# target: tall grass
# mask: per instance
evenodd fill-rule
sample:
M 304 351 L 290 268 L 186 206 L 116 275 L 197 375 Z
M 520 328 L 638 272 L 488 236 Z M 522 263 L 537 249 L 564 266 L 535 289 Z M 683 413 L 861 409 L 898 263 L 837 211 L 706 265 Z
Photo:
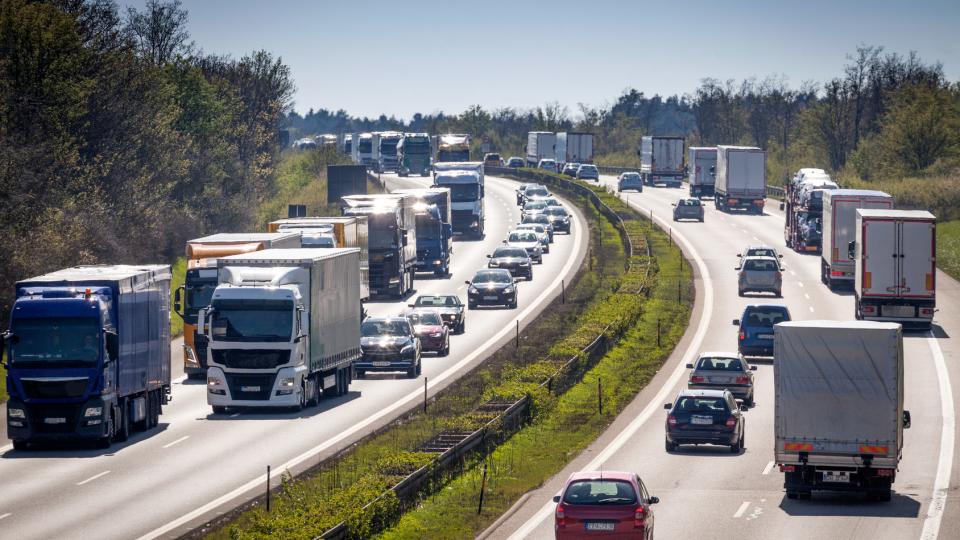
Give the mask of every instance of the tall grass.
M 948 222 L 942 222 L 937 225 L 937 262 L 939 268 L 950 275 L 954 278 L 960 280 L 960 219 Z
M 883 191 L 893 196 L 897 208 L 929 210 L 942 222 L 960 220 L 960 171 L 953 174 L 937 176 L 865 181 L 851 176 L 839 175 L 839 181 L 844 188 L 872 189 Z
M 350 164 L 349 158 L 330 147 L 323 147 L 316 150 L 294 151 L 285 154 L 278 167 L 274 184 L 273 195 L 261 207 L 258 213 L 258 230 L 266 230 L 268 222 L 287 217 L 287 204 L 303 204 L 307 206 L 308 215 L 340 215 L 339 207 L 335 200 L 332 204 L 327 201 L 327 182 L 326 169 L 328 165 Z

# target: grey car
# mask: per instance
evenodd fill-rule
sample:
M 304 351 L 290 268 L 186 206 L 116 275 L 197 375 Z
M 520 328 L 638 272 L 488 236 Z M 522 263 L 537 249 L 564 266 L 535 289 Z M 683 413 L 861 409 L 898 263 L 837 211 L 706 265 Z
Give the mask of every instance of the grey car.
M 354 363 L 358 378 L 363 378 L 366 373 L 372 371 L 405 371 L 407 378 L 416 378 L 421 372 L 421 345 L 409 320 L 405 317 L 369 317 L 361 324 L 361 358 Z
M 475 309 L 481 305 L 502 305 L 510 309 L 518 308 L 516 281 L 511 275 L 509 271 L 504 269 L 479 270 L 470 282 L 466 280 L 468 296 L 468 309 Z
M 699 199 L 691 198 L 684 198 L 673 204 L 674 208 L 673 213 L 673 221 L 678 221 L 682 219 L 693 219 L 702 222 L 704 221 L 704 207 Z
M 587 164 L 581 164 L 578 168 L 576 174 L 576 179 L 587 180 L 587 179 L 592 180 L 599 181 L 599 171 L 595 165 Z
M 738 293 L 741 297 L 747 292 L 771 292 L 778 297 L 782 296 L 782 273 L 780 267 L 779 259 L 771 257 L 747 257 L 742 260 L 741 265 L 735 268 L 738 272 Z
M 550 243 L 553 243 L 554 229 L 552 223 L 549 217 L 541 213 L 531 216 L 527 216 L 522 219 L 522 224 L 534 223 L 542 225 L 546 227 Z
M 521 183 L 516 191 L 516 204 L 521 207 L 524 203 L 524 194 L 527 188 L 536 186 L 539 184 L 531 183 Z
M 533 231 L 527 230 L 525 231 L 511 231 L 507 236 L 506 245 L 512 247 L 518 247 L 526 250 L 532 261 L 542 265 L 543 245 L 540 239 L 540 235 Z
M 497 248 L 493 254 L 488 255 L 489 260 L 488 264 L 488 268 L 494 269 L 495 268 L 508 270 L 512 276 L 519 277 L 525 277 L 529 282 L 533 278 L 532 260 L 526 249 L 521 247 L 503 246 Z
M 524 204 L 521 212 L 521 216 L 524 217 L 530 215 L 535 215 L 543 212 L 548 206 L 547 202 L 542 199 L 538 199 L 534 200 L 530 200 Z
M 550 219 L 554 230 L 558 232 L 562 231 L 570 235 L 571 223 L 571 216 L 563 206 L 553 206 L 545 209 L 542 213 Z
M 565 176 L 576 177 L 577 171 L 580 165 L 579 163 L 566 163 L 563 168 L 562 172 Z
M 513 156 L 508 159 L 505 165 L 510 168 L 520 168 L 525 167 L 525 159 L 517 156 Z
M 532 231 L 536 233 L 541 243 L 542 254 L 549 254 L 550 250 L 550 237 L 546 226 L 536 223 L 518 224 L 514 229 L 514 231 Z
M 532 201 L 545 199 L 551 197 L 549 190 L 545 186 L 538 184 L 531 184 L 523 191 L 523 204 Z
M 643 192 L 643 185 L 642 178 L 638 172 L 634 172 L 626 172 L 619 174 L 618 181 L 617 191 L 622 192 L 628 190 L 633 190 L 637 192 Z
M 411 308 L 418 309 L 435 309 L 439 312 L 444 324 L 450 327 L 451 331 L 457 334 L 463 334 L 465 331 L 466 308 L 458 296 L 453 294 L 443 294 L 439 295 L 422 295 L 418 296 L 415 302 L 407 305 Z
M 741 260 L 745 257 L 769 257 L 777 259 L 782 259 L 783 255 L 778 252 L 775 248 L 764 245 L 748 245 L 741 253 L 736 254 Z M 780 269 L 783 270 L 783 266 L 781 262 Z
M 747 406 L 752 406 L 754 402 L 754 376 L 752 372 L 756 370 L 756 366 L 749 365 L 737 352 L 705 352 L 700 354 L 695 363 L 686 365 L 687 369 L 691 369 L 688 380 L 688 389 L 705 389 L 728 390 L 737 398 L 742 399 Z

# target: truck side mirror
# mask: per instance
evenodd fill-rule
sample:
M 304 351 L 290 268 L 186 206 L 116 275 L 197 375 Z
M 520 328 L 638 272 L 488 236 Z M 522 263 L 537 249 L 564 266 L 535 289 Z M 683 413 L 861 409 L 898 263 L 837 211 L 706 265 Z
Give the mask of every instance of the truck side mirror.
M 554 503 L 559 503 L 561 498 L 560 495 L 554 495 L 552 499 Z
M 781 201 L 779 204 L 779 208 L 782 212 L 785 208 L 785 203 Z
M 184 315 L 182 303 L 182 297 L 185 291 L 185 286 L 182 285 L 175 290 L 174 301 L 174 312 L 182 318 Z
M 849 259 L 853 259 L 855 258 L 856 248 L 856 241 L 854 240 L 855 241 L 850 241 L 847 246 L 847 251 L 848 257 Z
M 108 357 L 112 360 L 118 359 L 119 355 L 119 338 L 117 333 L 113 331 L 105 331 L 106 339 L 106 346 Z
M 904 429 L 907 429 L 911 427 L 911 417 L 910 412 L 905 410 L 904 412 L 903 410 L 903 416 L 902 420 Z

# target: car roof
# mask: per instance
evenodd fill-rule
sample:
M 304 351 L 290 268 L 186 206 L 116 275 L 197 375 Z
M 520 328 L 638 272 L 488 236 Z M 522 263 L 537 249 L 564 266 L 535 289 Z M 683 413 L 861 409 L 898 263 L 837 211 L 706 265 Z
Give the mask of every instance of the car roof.
M 763 244 L 751 244 L 751 245 L 746 246 L 745 251 L 747 251 L 755 249 L 768 249 L 776 251 L 775 250 L 775 248 L 771 246 Z
M 778 262 L 776 258 L 769 256 L 752 255 L 750 256 L 746 256 L 743 258 L 745 262 L 749 260 L 762 260 Z
M 605 471 L 581 471 L 571 474 L 568 480 L 568 483 L 575 481 L 586 480 L 603 479 L 629 481 L 633 480 L 635 473 L 623 471 Z
M 736 352 L 726 351 L 704 351 L 699 354 L 698 358 L 708 357 L 715 358 L 740 358 L 740 354 Z
M 495 274 L 505 274 L 510 276 L 509 270 L 503 269 L 482 269 L 475 272 L 475 277 L 482 274 L 484 275 Z
M 386 316 L 384 317 L 368 317 L 362 322 L 409 322 L 405 316 Z
M 781 304 L 749 304 L 745 307 L 745 311 L 750 309 L 763 308 L 779 308 L 788 311 L 790 310 L 785 305 Z
M 681 389 L 677 397 L 714 397 L 718 398 L 723 397 L 729 392 L 727 390 L 707 389 Z

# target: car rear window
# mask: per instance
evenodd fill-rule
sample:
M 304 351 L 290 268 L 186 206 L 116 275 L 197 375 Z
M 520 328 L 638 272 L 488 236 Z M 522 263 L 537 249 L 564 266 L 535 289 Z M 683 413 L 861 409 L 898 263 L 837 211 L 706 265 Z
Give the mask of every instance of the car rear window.
M 743 365 L 740 359 L 736 358 L 710 357 L 700 358 L 696 366 L 696 370 L 712 370 L 735 371 L 743 371 Z
M 681 205 L 688 206 L 700 206 L 700 201 L 692 199 L 689 199 L 681 201 Z
M 755 256 L 776 257 L 776 254 L 773 249 L 767 248 L 755 248 L 747 250 L 746 256 Z
M 749 308 L 744 318 L 745 322 L 748 326 L 762 326 L 771 327 L 778 323 L 790 320 L 789 314 L 784 308 L 778 307 L 765 307 L 762 306 Z
M 779 270 L 778 265 L 774 261 L 766 260 L 747 260 L 744 265 L 744 269 L 750 271 L 765 271 L 770 272 Z
M 624 505 L 635 504 L 637 500 L 636 492 L 632 484 L 626 481 L 620 480 L 592 479 L 594 480 L 585 480 L 575 481 L 569 485 L 564 494 L 563 501 L 568 504 L 583 505 Z
M 721 397 L 707 397 L 681 396 L 673 409 L 674 412 L 699 413 L 709 414 L 723 412 L 728 412 L 727 401 Z

